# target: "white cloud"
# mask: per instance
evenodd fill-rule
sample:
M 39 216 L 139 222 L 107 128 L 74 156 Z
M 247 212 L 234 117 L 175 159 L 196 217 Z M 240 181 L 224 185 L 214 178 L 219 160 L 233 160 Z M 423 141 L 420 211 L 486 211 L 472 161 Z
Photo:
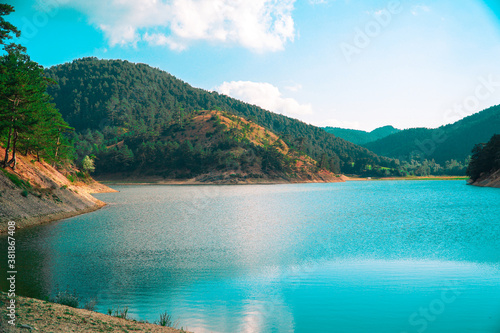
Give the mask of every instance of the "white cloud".
M 64 6 L 76 8 L 88 15 L 90 22 L 103 31 L 108 39 L 111 46 L 118 45 L 136 45 L 139 41 L 143 40 L 153 45 L 165 45 L 175 50 L 183 50 L 192 42 L 201 40 L 242 46 L 257 52 L 276 51 L 283 49 L 287 41 L 293 41 L 295 36 L 294 22 L 292 16 L 294 0 L 139 0 L 112 0 L 108 1 L 96 0 L 58 0 Z
M 431 11 L 430 7 L 429 7 L 425 5 L 416 5 L 412 7 L 411 11 L 412 15 L 416 16 L 423 12 L 429 12 Z
M 302 85 L 297 83 L 294 83 L 294 84 L 287 86 L 285 86 L 285 89 L 292 92 L 297 92 L 301 90 L 302 89 Z
M 216 90 L 220 93 L 236 98 L 248 103 L 256 105 L 268 110 L 285 115 L 292 116 L 313 114 L 312 106 L 309 104 L 301 104 L 292 98 L 284 98 L 278 88 L 268 83 L 245 81 L 233 81 L 231 82 L 225 82 L 220 86 Z
M 326 0 L 310 0 L 308 1 L 310 5 L 317 5 L 322 4 L 326 4 L 329 2 Z
M 170 37 L 165 35 L 165 34 L 160 33 L 156 33 L 150 34 L 146 32 L 143 37 L 143 40 L 147 41 L 150 45 L 162 46 L 166 45 L 171 49 L 177 51 L 182 51 L 186 49 L 187 45 L 180 43 L 177 42 Z

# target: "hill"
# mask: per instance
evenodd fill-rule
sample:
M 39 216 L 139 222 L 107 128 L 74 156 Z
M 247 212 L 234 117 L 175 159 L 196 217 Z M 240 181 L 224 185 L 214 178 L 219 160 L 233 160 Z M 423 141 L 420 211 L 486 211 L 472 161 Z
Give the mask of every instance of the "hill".
M 144 64 L 136 64 L 119 60 L 99 60 L 95 58 L 86 58 L 49 68 L 45 71 L 45 75 L 59 83 L 51 87 L 48 91 L 66 121 L 76 129 L 80 143 L 77 151 L 79 160 L 85 155 L 102 153 L 94 144 L 103 136 L 106 145 L 114 144 L 122 140 L 139 141 L 149 144 L 170 143 L 174 146 L 180 142 L 169 141 L 164 134 L 175 124 L 182 127 L 191 119 L 195 110 L 223 110 L 231 114 L 247 119 L 277 135 L 290 147 L 315 160 L 327 169 L 335 173 L 374 175 L 397 173 L 397 165 L 390 159 L 378 156 L 367 149 L 353 144 L 326 132 L 319 128 L 291 118 L 273 113 L 218 93 L 195 88 L 167 73 Z M 129 164 L 136 163 L 136 156 L 124 151 Z M 142 168 L 148 168 L 147 161 Z
M 337 127 L 324 127 L 325 131 L 343 139 L 358 145 L 362 145 L 370 142 L 378 140 L 395 133 L 396 133 L 402 130 L 397 129 L 392 126 L 388 125 L 383 127 L 378 128 L 370 132 L 359 130 L 339 128 Z
M 144 140 L 136 137 L 134 133 L 129 132 L 122 136 L 123 140 L 109 146 L 103 146 L 105 140 L 94 141 L 94 145 L 98 147 L 96 164 L 97 176 L 103 179 L 122 179 L 151 180 L 158 176 L 170 179 L 190 179 L 194 182 L 207 183 L 245 183 L 286 181 L 293 182 L 329 182 L 342 181 L 342 179 L 324 168 L 320 168 L 317 162 L 311 158 L 290 147 L 275 134 L 252 122 L 226 112 L 214 111 L 195 111 L 183 120 L 183 125 L 173 123 L 162 131 L 161 136 L 154 140 Z
M 398 159 L 404 161 L 428 159 L 444 165 L 451 160 L 460 161 L 464 161 L 469 157 L 474 146 L 478 142 L 487 142 L 492 135 L 500 133 L 500 106 L 495 106 L 464 118 L 457 122 L 434 129 L 422 128 L 415 128 L 404 130 L 373 142 L 368 143 L 363 146 L 380 155 Z
M 473 184 L 479 186 L 500 187 L 500 135 L 495 135 L 486 143 L 481 143 L 474 146 L 472 158 L 467 169 L 467 174 Z

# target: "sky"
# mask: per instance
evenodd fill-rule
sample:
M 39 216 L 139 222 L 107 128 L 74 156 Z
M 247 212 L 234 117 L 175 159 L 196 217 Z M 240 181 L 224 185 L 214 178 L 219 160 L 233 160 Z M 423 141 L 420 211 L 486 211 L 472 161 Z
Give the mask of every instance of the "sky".
M 26 47 L 32 59 L 47 67 L 90 56 L 106 59 L 122 59 L 137 63 L 145 63 L 170 73 L 195 87 L 218 92 L 315 125 L 371 130 L 388 124 L 398 128 L 427 127 L 432 128 L 450 123 L 494 105 L 500 104 L 500 0 L 422 0 L 281 0 L 7 0 L 17 11 L 5 18 L 23 31 L 20 41 Z

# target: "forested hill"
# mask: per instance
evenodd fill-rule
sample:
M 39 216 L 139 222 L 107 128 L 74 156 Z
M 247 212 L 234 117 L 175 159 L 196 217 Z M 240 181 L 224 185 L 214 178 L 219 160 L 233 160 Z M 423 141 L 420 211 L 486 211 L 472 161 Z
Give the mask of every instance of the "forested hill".
M 486 143 L 479 143 L 475 145 L 473 150 L 471 160 L 467 169 L 467 174 L 475 185 L 496 187 L 500 188 L 500 133 L 499 135 L 495 135 Z
M 380 155 L 395 158 L 402 160 L 419 159 L 435 160 L 438 163 L 444 164 L 448 161 L 452 160 L 463 161 L 470 155 L 475 144 L 479 142 L 486 142 L 495 134 L 500 134 L 500 106 L 495 106 L 464 118 L 457 122 L 434 129 L 420 128 L 407 129 L 391 135 L 379 140 L 365 144 L 364 146 Z
M 99 60 L 95 58 L 86 58 L 49 68 L 44 73 L 58 83 L 47 90 L 54 98 L 54 102 L 67 122 L 76 129 L 77 133 L 84 133 L 88 130 L 93 131 L 89 136 L 104 135 L 108 141 L 112 135 L 120 139 L 126 132 L 145 141 L 157 142 L 163 132 L 175 123 L 181 126 L 197 110 L 223 110 L 250 120 L 279 135 L 289 146 L 310 156 L 319 162 L 327 160 L 330 166 L 339 165 L 343 173 L 369 174 L 375 175 L 390 172 L 398 166 L 390 159 L 378 156 L 365 148 L 353 144 L 326 132 L 322 129 L 291 118 L 273 113 L 218 93 L 195 88 L 167 73 L 144 64 L 136 64 L 119 60 Z M 92 140 L 87 140 L 92 145 Z
M 329 133 L 353 143 L 360 145 L 365 144 L 369 142 L 375 141 L 400 131 L 392 126 L 388 125 L 383 127 L 378 128 L 370 132 L 359 130 L 339 128 L 337 127 L 325 127 L 324 130 Z

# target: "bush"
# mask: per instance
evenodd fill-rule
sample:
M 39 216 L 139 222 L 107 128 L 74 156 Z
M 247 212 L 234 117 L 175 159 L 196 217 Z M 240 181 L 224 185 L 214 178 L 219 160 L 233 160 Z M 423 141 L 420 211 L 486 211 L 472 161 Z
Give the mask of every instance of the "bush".
M 156 323 L 161 326 L 173 327 L 174 322 L 173 324 L 172 316 L 165 311 L 166 312 L 161 313 L 160 316 L 159 320 Z
M 72 293 L 68 291 L 61 291 L 63 292 L 58 292 L 53 302 L 63 305 L 69 306 L 74 308 L 78 308 L 79 304 L 79 298 L 75 291 Z
M 23 197 L 27 197 L 29 193 L 27 190 L 23 190 L 21 194 Z
M 122 309 L 118 307 L 115 311 L 111 310 L 113 316 L 124 319 L 129 319 L 128 314 L 128 307 L 125 307 Z M 109 309 L 108 312 L 109 314 Z
M 98 301 L 94 298 L 92 298 L 85 303 L 83 308 L 90 311 L 95 311 L 96 306 L 97 302 Z

